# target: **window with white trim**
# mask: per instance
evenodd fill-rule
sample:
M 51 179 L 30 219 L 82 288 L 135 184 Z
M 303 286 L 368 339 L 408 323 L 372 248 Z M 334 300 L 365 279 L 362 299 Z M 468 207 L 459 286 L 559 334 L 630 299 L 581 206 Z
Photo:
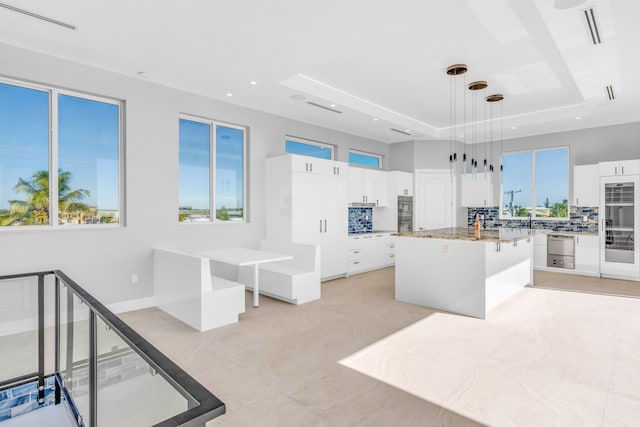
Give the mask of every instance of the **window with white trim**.
M 77 225 L 121 224 L 122 189 L 122 102 L 45 86 L 2 80 L 0 84 L 0 227 L 18 226 L 57 227 Z
M 532 217 L 543 218 L 568 219 L 569 169 L 569 148 L 556 148 L 509 153 L 502 154 L 502 201 L 500 214 L 501 218 L 527 217 L 530 213 Z
M 349 150 L 348 164 L 353 165 L 362 166 L 372 168 L 382 168 L 382 156 L 377 154 L 370 153 L 354 150 Z
M 295 154 L 331 160 L 334 158 L 334 146 L 329 144 L 315 141 L 298 138 L 286 137 L 285 142 L 285 152 L 291 154 Z
M 246 194 L 246 128 L 210 120 L 181 115 L 179 122 L 179 209 L 178 216 L 179 222 L 241 222 L 246 220 L 245 198 Z

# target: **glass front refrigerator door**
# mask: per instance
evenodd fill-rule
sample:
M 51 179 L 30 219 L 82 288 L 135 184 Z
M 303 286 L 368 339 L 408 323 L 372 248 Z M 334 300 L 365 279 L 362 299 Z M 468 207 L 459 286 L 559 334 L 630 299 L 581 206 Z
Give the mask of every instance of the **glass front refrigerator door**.
M 604 223 L 605 233 L 605 249 L 604 253 L 606 262 L 628 263 L 634 263 L 634 245 L 635 237 L 634 232 L 635 228 L 634 219 L 635 213 L 634 198 L 635 182 L 622 182 L 618 183 L 606 183 L 604 187 L 605 195 L 605 219 Z

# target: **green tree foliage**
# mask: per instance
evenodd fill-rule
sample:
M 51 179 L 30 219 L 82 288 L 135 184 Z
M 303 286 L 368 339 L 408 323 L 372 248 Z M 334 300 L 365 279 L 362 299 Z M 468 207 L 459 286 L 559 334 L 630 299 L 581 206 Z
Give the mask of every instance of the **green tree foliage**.
M 551 208 L 550 212 L 550 216 L 553 217 L 567 217 L 568 215 L 568 202 L 565 198 L 562 203 L 554 203 Z
M 221 209 L 217 209 L 216 212 L 216 219 L 221 220 L 230 220 L 230 216 L 228 211 L 226 207 L 222 206 Z
M 25 195 L 25 200 L 9 200 L 10 207 L 8 211 L 4 211 L 0 216 L 0 226 L 15 225 L 36 225 L 49 223 L 49 172 L 45 170 L 40 170 L 35 172 L 28 181 L 20 177 L 17 184 L 14 188 L 14 192 Z M 70 185 L 71 177 L 71 172 L 58 170 L 58 212 L 89 212 L 93 209 L 89 205 L 80 202 L 91 193 L 85 189 L 72 189 Z

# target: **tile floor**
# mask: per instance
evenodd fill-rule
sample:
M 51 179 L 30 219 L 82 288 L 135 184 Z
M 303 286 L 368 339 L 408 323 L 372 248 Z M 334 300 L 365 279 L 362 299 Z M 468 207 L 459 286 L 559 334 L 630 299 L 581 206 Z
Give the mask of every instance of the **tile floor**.
M 122 314 L 122 318 L 226 403 L 228 413 L 207 424 L 211 426 L 392 426 L 613 426 L 636 425 L 640 415 L 640 327 L 640 299 L 586 293 L 527 288 L 491 312 L 487 320 L 468 318 L 395 301 L 393 297 L 393 267 L 324 283 L 322 300 L 296 307 L 262 296 L 260 309 L 251 308 L 248 294 L 246 312 L 238 323 L 201 334 L 155 308 Z M 536 278 L 536 283 L 567 280 L 550 273 Z

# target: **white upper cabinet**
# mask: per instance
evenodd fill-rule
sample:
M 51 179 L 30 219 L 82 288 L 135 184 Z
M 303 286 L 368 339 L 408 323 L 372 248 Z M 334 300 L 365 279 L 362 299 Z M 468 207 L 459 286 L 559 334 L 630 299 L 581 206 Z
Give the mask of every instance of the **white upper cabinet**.
M 473 174 L 469 173 L 461 175 L 461 206 L 472 207 L 489 207 L 494 206 L 493 195 L 493 174 L 489 172 L 485 173 L 479 173 Z
M 307 156 L 295 155 L 291 155 L 291 165 L 292 171 L 297 172 L 301 172 L 322 174 L 325 173 L 325 168 L 326 170 L 328 160 L 311 157 Z
M 635 175 L 640 175 L 640 160 L 622 160 L 620 161 L 603 162 L 599 163 L 600 167 L 600 176 L 612 176 Z
M 600 184 L 599 180 L 600 176 L 600 165 L 596 164 L 591 165 L 584 165 L 574 166 L 573 173 L 573 193 L 572 204 L 576 206 L 593 207 L 597 207 L 600 203 L 599 192 Z
M 349 167 L 348 178 L 348 191 L 350 203 L 372 203 L 378 206 L 386 206 L 388 197 L 387 194 L 387 180 L 386 171 L 353 167 Z
M 414 178 L 412 173 L 400 171 L 391 171 L 387 173 L 388 183 L 390 195 L 401 196 L 413 196 L 413 180 Z

